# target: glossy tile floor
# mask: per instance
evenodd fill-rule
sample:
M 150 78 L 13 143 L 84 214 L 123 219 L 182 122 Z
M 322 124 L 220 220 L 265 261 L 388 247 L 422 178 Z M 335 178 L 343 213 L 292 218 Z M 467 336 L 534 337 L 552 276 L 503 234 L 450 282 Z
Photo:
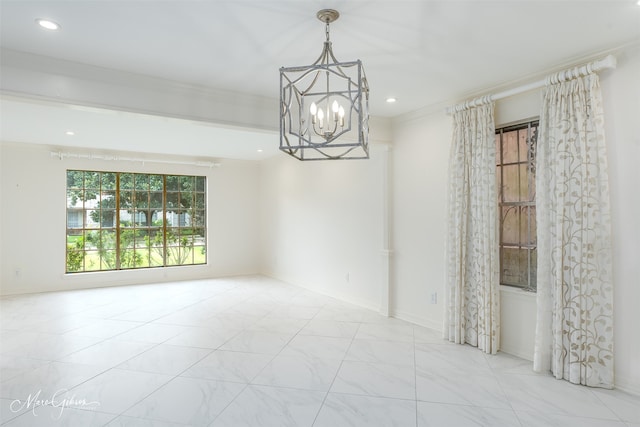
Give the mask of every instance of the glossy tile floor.
M 454 345 L 442 340 L 437 332 L 394 319 L 267 278 L 245 277 L 228 279 L 110 288 L 0 298 L 1 320 L 0 422 L 8 426 L 252 426 L 582 426 L 640 426 L 640 398 L 617 391 L 590 389 L 532 373 L 529 362 L 504 354 L 490 356 L 468 346 Z

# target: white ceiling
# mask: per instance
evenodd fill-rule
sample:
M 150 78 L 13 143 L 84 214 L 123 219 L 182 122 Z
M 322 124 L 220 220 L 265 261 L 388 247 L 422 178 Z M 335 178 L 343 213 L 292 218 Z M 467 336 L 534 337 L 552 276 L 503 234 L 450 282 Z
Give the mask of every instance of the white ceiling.
M 314 17 L 319 9 L 333 7 L 340 11 L 342 17 L 330 27 L 334 51 L 339 61 L 362 59 L 371 88 L 371 115 L 391 117 L 429 106 L 458 101 L 478 92 L 530 77 L 609 49 L 640 41 L 640 8 L 635 0 L 568 1 L 516 0 L 433 1 L 299 0 L 282 1 L 260 0 L 159 1 L 57 0 L 0 0 L 0 44 L 3 48 L 117 70 L 157 77 L 183 83 L 263 96 L 278 99 L 279 67 L 310 64 L 319 55 L 324 39 L 324 25 Z M 54 33 L 39 29 L 34 22 L 35 18 L 49 18 L 61 24 L 61 30 Z M 12 114 L 27 113 L 18 100 L 8 100 L 3 105 L 3 123 L 7 112 Z M 184 122 L 183 126 L 197 126 L 192 138 L 207 137 L 207 125 Z M 261 133 L 262 141 L 277 144 L 277 138 Z M 399 101 L 392 105 L 383 101 L 391 95 Z M 50 105 L 27 103 L 38 108 L 57 108 Z M 62 108 L 54 113 L 79 111 Z
M 278 134 L 273 132 L 227 127 L 200 121 L 195 121 L 96 108 L 8 97 L 4 97 L 0 102 L 0 134 L 3 140 L 15 142 L 42 143 L 63 149 L 67 147 L 82 148 L 105 149 L 112 151 L 128 151 L 189 156 L 196 160 L 200 158 L 231 158 L 251 160 L 261 160 L 275 154 L 278 150 Z M 140 141 L 151 142 L 141 145 Z M 34 126 L 34 117 L 38 122 Z M 67 135 L 70 130 L 74 135 Z

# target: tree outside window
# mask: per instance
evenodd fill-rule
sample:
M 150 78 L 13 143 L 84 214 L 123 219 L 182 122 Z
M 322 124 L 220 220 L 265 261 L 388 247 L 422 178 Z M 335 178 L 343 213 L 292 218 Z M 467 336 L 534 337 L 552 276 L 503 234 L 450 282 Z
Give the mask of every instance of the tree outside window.
M 206 263 L 206 178 L 202 176 L 191 176 L 67 170 L 67 197 L 66 273 L 204 264 Z

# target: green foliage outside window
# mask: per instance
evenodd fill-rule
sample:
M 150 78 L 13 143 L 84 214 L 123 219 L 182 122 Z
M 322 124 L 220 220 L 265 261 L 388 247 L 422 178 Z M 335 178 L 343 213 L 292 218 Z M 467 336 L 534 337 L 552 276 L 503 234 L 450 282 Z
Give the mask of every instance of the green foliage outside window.
M 67 268 L 67 272 L 74 272 L 81 271 L 83 266 L 85 252 L 84 251 L 84 240 L 82 237 L 75 239 L 75 242 L 67 243 L 67 253 L 66 258 Z
M 206 179 L 201 176 L 166 175 L 68 170 L 67 175 L 67 245 L 66 268 L 67 273 L 200 264 L 206 263 Z

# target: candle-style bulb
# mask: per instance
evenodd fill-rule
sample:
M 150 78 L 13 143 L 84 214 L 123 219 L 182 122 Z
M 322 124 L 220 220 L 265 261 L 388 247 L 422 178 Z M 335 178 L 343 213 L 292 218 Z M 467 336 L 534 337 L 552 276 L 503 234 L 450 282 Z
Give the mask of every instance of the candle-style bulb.
M 338 120 L 339 105 L 335 99 L 332 104 L 333 120 L 333 122 L 337 124 Z
M 314 101 L 312 103 L 309 110 L 311 115 L 316 116 L 317 110 L 317 106 Z

